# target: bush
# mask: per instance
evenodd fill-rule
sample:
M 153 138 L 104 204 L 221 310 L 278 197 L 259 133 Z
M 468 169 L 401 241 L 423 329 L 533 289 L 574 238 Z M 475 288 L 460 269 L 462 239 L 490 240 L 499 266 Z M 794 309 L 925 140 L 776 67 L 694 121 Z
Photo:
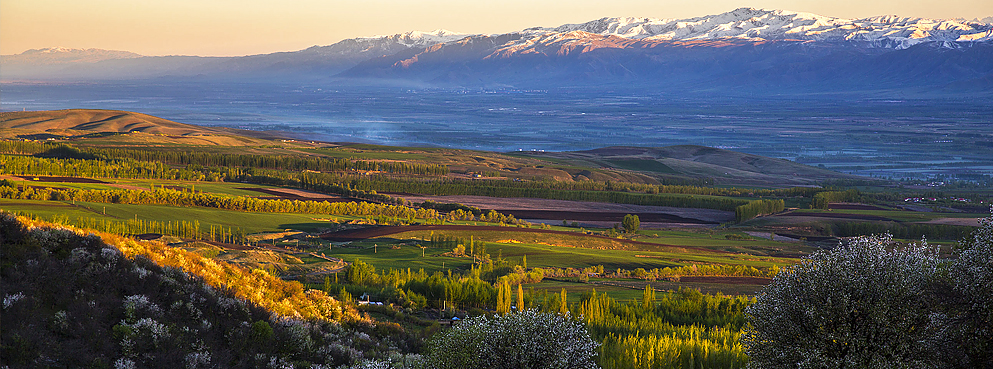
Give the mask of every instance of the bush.
M 961 242 L 961 247 L 956 253 L 956 259 L 950 269 L 949 277 L 951 285 L 949 296 L 939 296 L 940 300 L 950 305 L 947 313 L 949 332 L 948 341 L 942 346 L 946 348 L 946 361 L 960 367 L 993 368 L 993 217 L 981 220 L 982 226 Z
M 426 368 L 560 368 L 565 369 L 596 368 L 595 360 L 597 344 L 592 340 L 583 324 L 566 316 L 542 313 L 532 310 L 525 310 L 520 312 L 492 317 L 480 316 L 460 322 L 450 329 L 438 334 L 429 342 L 425 360 Z

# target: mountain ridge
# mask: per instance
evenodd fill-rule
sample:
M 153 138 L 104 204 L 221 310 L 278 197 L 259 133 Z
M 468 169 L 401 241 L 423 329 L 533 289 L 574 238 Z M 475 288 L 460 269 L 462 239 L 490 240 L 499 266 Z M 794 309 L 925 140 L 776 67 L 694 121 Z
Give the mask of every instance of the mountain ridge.
M 319 50 L 326 55 L 332 54 L 337 44 L 370 44 L 391 42 L 408 47 L 426 47 L 440 43 L 451 43 L 467 37 L 480 36 L 492 36 L 517 33 L 527 36 L 584 31 L 591 34 L 612 35 L 628 39 L 664 41 L 732 38 L 771 40 L 852 41 L 870 41 L 889 38 L 899 42 L 876 44 L 877 47 L 905 48 L 926 41 L 973 42 L 993 40 L 993 17 L 971 19 L 942 19 L 888 15 L 852 19 L 819 15 L 812 13 L 775 9 L 739 8 L 725 13 L 689 18 L 605 17 L 583 23 L 565 24 L 554 27 L 534 27 L 498 34 L 463 33 L 440 29 L 429 31 L 411 31 L 394 34 L 350 38 L 328 45 L 317 45 L 301 50 L 240 56 L 245 57 Z M 8 57 L 23 55 L 90 52 L 95 53 L 122 53 L 117 58 L 145 57 L 128 51 L 97 49 L 76 49 L 53 47 L 28 50 L 19 54 L 2 55 Z M 195 56 L 191 55 L 169 55 L 174 56 Z
M 848 19 L 792 11 L 740 8 L 726 13 L 683 19 L 616 17 L 554 27 L 534 27 L 502 34 L 472 34 L 440 30 L 354 38 L 297 51 L 234 57 L 165 56 L 143 57 L 132 53 L 91 49 L 92 58 L 81 57 L 88 51 L 65 51 L 58 49 L 2 57 L 4 80 L 50 80 L 67 81 L 149 79 L 153 78 L 260 82 L 269 83 L 289 81 L 358 85 L 457 87 L 505 86 L 527 88 L 599 86 L 654 86 L 673 91 L 737 89 L 749 93 L 770 93 L 769 88 L 786 89 L 776 93 L 814 93 L 898 89 L 921 95 L 936 91 L 953 95 L 959 86 L 964 93 L 993 93 L 993 86 L 984 83 L 993 72 L 989 50 L 993 49 L 993 25 L 976 21 L 944 20 L 891 16 Z M 56 61 L 51 55 L 74 52 L 72 62 Z

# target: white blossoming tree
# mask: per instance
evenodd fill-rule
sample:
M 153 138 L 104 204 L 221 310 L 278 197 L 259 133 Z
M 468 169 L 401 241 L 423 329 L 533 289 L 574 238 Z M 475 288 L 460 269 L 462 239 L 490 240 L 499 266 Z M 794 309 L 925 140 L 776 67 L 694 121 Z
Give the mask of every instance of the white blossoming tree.
M 949 270 L 951 289 L 951 296 L 944 303 L 952 305 L 948 311 L 949 338 L 945 345 L 946 359 L 950 364 L 963 367 L 986 368 L 993 368 L 993 216 L 981 220 L 981 227 L 961 242 L 961 247 L 956 253 L 954 262 Z
M 930 291 L 938 278 L 941 265 L 937 249 L 922 242 L 893 250 L 890 236 L 864 236 L 831 250 L 818 252 L 799 264 L 785 269 L 758 295 L 756 303 L 746 310 L 750 323 L 743 338 L 752 368 L 861 368 L 928 367 L 936 363 L 934 354 L 938 338 Z
M 468 319 L 437 335 L 429 342 L 427 352 L 424 357 L 427 368 L 462 368 L 525 369 L 529 368 L 572 369 L 597 368 L 595 360 L 597 344 L 592 340 L 583 324 L 566 316 L 542 313 L 532 310 L 524 311 L 491 317 L 481 316 Z

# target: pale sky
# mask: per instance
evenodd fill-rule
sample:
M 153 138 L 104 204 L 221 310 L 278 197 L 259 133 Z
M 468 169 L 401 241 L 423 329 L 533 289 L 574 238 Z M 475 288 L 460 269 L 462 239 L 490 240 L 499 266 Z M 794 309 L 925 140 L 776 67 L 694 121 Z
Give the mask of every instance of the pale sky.
M 300 50 L 315 45 L 328 45 L 347 38 L 399 33 L 414 30 L 428 31 L 441 28 L 464 33 L 505 33 L 535 26 L 556 26 L 567 23 L 579 23 L 604 17 L 623 16 L 664 18 L 685 18 L 721 13 L 741 7 L 793 10 L 843 18 L 858 18 L 882 15 L 937 18 L 981 18 L 993 16 L 993 0 L 607 0 L 375 0 L 357 1 L 319 0 L 1 0 L 0 5 L 0 54 L 14 54 L 30 49 L 51 47 L 92 48 L 130 51 L 145 55 L 178 55 L 233 56 Z

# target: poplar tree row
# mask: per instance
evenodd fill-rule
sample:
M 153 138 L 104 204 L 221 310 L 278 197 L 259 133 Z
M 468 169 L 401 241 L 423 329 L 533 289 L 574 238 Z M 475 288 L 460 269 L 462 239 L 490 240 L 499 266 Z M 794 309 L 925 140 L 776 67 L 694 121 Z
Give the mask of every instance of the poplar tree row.
M 52 201 L 73 201 L 128 204 L 190 206 L 253 212 L 286 213 L 302 213 L 359 216 L 385 216 L 412 221 L 414 219 L 436 219 L 442 216 L 434 209 L 417 209 L 404 206 L 359 202 L 338 202 L 261 199 L 248 197 L 223 195 L 158 188 L 152 191 L 119 189 L 110 190 L 19 187 L 0 185 L 0 198 Z
M 771 200 L 764 199 L 760 200 L 749 201 L 747 204 L 741 205 L 735 208 L 735 217 L 737 222 L 741 222 L 763 215 L 767 215 L 781 212 L 785 209 L 784 200 Z
M 586 295 L 578 305 L 573 307 L 573 315 L 581 317 L 596 340 L 601 342 L 600 353 L 600 363 L 603 368 L 743 368 L 748 359 L 739 340 L 745 322 L 744 309 L 754 301 L 745 297 L 727 297 L 720 295 L 705 295 L 694 289 L 682 289 L 657 295 L 654 290 L 646 287 L 642 301 L 619 303 L 605 294 L 600 294 L 595 291 Z
M 242 229 L 234 227 L 227 227 L 220 225 L 201 225 L 199 221 L 159 221 L 138 219 L 116 220 L 101 218 L 84 217 L 72 218 L 62 215 L 56 215 L 47 218 L 19 212 L 15 212 L 18 216 L 23 216 L 36 220 L 44 221 L 120 235 L 131 236 L 146 234 L 159 234 L 177 237 L 188 240 L 209 241 L 228 243 L 244 243 L 246 234 Z
M 350 159 L 312 156 L 306 157 L 281 155 L 228 154 L 199 151 L 155 150 L 116 148 L 77 147 L 63 143 L 53 144 L 16 141 L 0 141 L 0 153 L 30 154 L 51 157 L 112 160 L 119 159 L 128 159 L 140 161 L 156 161 L 176 165 L 192 165 L 226 167 L 276 168 L 290 170 L 334 171 L 375 171 L 399 174 L 444 175 L 449 173 L 448 167 L 442 165 L 389 161 L 356 160 Z

